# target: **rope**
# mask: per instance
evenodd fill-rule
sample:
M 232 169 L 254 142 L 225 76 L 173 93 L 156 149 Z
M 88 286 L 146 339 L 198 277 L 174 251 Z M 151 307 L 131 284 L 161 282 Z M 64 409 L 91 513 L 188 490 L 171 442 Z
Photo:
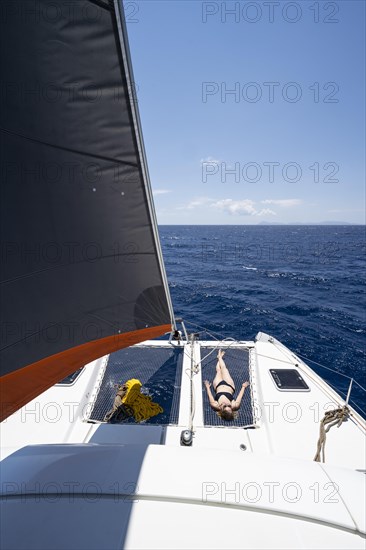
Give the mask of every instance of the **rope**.
M 220 337 L 220 341 L 224 335 L 220 333 L 212 330 L 213 331 L 208 331 L 208 329 L 202 326 L 192 322 L 186 320 L 185 323 L 187 323 L 195 327 L 202 329 L 202 332 L 206 332 L 206 334 L 210 335 L 213 339 L 217 340 L 219 339 L 212 335 L 216 334 Z
M 158 404 L 153 402 L 150 396 L 141 393 L 140 389 L 142 385 L 140 381 L 136 379 L 130 379 L 124 384 L 127 388 L 126 395 L 122 399 L 122 403 L 130 407 L 133 411 L 133 415 L 136 421 L 138 422 L 149 419 L 151 417 L 159 414 L 163 412 L 162 407 Z
M 326 412 L 320 424 L 320 433 L 317 445 L 317 451 L 315 456 L 313 460 L 317 462 L 325 462 L 325 452 L 326 436 L 331 427 L 337 424 L 337 428 L 348 418 L 349 414 L 349 410 L 346 405 L 341 408 L 336 409 Z
M 133 416 L 136 422 L 140 422 L 146 420 L 163 412 L 162 406 L 161 408 L 159 404 L 153 402 L 150 396 L 141 393 L 141 382 L 136 379 L 130 379 L 123 385 L 119 385 L 112 409 L 106 413 L 103 421 L 117 423 L 122 422 Z
M 133 410 L 128 406 L 124 404 L 120 404 L 116 410 L 109 411 L 104 417 L 104 421 L 111 423 L 121 423 L 127 420 L 132 417 L 133 417 Z
M 190 408 L 189 431 L 193 431 L 193 421 L 195 413 L 195 392 L 193 384 L 193 378 L 194 374 L 197 374 L 197 370 L 195 371 L 196 366 L 194 363 L 194 341 L 192 338 L 191 345 L 191 356 L 190 389 L 190 395 L 191 399 Z

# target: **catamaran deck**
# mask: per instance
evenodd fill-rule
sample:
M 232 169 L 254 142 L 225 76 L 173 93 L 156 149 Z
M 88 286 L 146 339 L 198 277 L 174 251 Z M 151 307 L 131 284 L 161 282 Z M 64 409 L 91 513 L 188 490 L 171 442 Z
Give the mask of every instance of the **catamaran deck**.
M 56 385 L 2 423 L 2 452 L 5 457 L 24 445 L 43 443 L 85 443 L 89 442 L 118 443 L 144 442 L 180 446 L 182 430 L 193 430 L 192 446 L 198 448 L 244 450 L 248 453 L 260 453 L 309 460 L 314 458 L 318 439 L 320 422 L 327 409 L 344 406 L 344 400 L 296 356 L 276 340 L 260 335 L 256 342 L 201 341 L 187 342 L 149 341 L 100 359 L 86 366 L 76 379 L 66 385 Z M 139 425 L 127 423 L 109 425 L 103 421 L 106 412 L 112 408 L 115 392 L 115 385 L 130 378 L 139 378 L 143 384 L 143 391 L 149 393 L 154 401 L 162 405 L 164 412 Z M 243 381 L 249 380 L 250 386 L 245 392 L 238 418 L 232 423 L 223 422 L 210 408 L 203 382 L 214 378 L 217 351 L 220 347 L 226 351 L 225 359 L 236 385 L 237 393 Z M 364 421 L 354 410 L 351 416 L 338 428 L 334 426 L 327 436 L 326 463 L 365 470 Z M 309 391 L 280 391 L 269 372 L 273 369 L 293 369 L 300 373 Z
M 3 501 L 9 525 L 19 522 L 20 504 L 27 532 L 32 534 L 34 525 L 43 525 L 43 516 L 51 519 L 44 539 L 25 539 L 23 531 L 12 538 L 14 544 L 3 548 L 45 550 L 55 548 L 54 535 L 63 548 L 90 548 L 223 548 L 314 548 L 363 549 L 365 541 L 364 506 L 365 422 L 354 410 L 339 428 L 333 427 L 327 436 L 325 464 L 313 461 L 319 434 L 319 424 L 326 410 L 344 406 L 344 400 L 293 353 L 273 338 L 259 334 L 255 342 L 201 341 L 187 342 L 150 341 L 91 363 L 67 383 L 54 386 L 1 424 L 2 448 Z M 163 405 L 165 412 L 142 424 L 111 424 L 101 421 L 113 402 L 116 384 L 131 377 L 138 377 L 153 399 Z M 224 424 L 209 408 L 202 381 L 214 379 L 217 348 L 225 349 L 225 360 L 238 389 L 247 378 L 250 382 L 236 423 Z M 307 387 L 287 390 L 275 384 L 271 370 L 296 371 Z M 230 528 L 224 537 L 212 532 L 212 525 L 220 521 Z M 182 433 L 189 430 L 194 434 L 190 447 L 182 447 Z M 57 494 L 37 493 L 34 480 L 43 488 L 57 488 Z M 79 480 L 71 505 L 69 487 L 73 479 Z M 85 497 L 84 487 L 98 488 L 98 494 Z M 200 526 L 201 533 L 185 528 L 195 522 Z M 51 517 L 48 498 L 54 498 Z M 13 461 L 19 465 L 14 478 Z M 24 485 L 24 479 L 31 480 L 31 485 Z

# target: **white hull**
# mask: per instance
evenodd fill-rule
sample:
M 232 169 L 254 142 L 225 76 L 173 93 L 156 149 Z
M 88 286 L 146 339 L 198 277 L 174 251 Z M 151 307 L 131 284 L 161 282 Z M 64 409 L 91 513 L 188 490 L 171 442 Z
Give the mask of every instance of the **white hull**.
M 3 513 L 7 528 L 2 530 L 2 549 L 31 549 L 198 548 L 365 548 L 365 473 L 365 421 L 351 408 L 350 417 L 338 428 L 334 426 L 327 435 L 325 464 L 313 461 L 317 446 L 320 422 L 326 410 L 344 406 L 344 400 L 304 363 L 280 343 L 260 333 L 255 342 L 205 342 L 185 343 L 177 425 L 148 425 L 90 423 L 89 417 L 107 365 L 105 357 L 87 366 L 74 384 L 68 387 L 55 386 L 1 424 Z M 248 350 L 251 400 L 253 422 L 247 427 L 206 426 L 203 404 L 202 378 L 213 379 L 213 373 L 200 369 L 201 348 L 211 348 L 215 354 L 217 347 Z M 310 391 L 279 391 L 268 369 L 284 369 L 297 368 Z M 190 428 L 194 433 L 192 447 L 181 446 L 181 433 Z M 178 346 L 174 342 L 144 342 L 139 347 L 156 348 Z M 17 531 L 21 516 L 22 530 Z

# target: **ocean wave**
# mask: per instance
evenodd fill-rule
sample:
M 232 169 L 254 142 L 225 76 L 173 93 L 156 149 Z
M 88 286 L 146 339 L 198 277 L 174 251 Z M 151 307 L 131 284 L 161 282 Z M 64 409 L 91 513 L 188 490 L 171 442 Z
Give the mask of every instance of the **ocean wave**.
M 363 299 L 365 292 L 364 277 L 363 228 L 354 227 L 337 228 L 337 236 L 333 227 L 296 227 L 296 242 L 304 253 L 301 263 L 277 256 L 257 260 L 240 258 L 242 244 L 257 246 L 268 241 L 292 245 L 295 239 L 289 228 L 283 226 L 268 228 L 244 226 L 192 227 L 175 227 L 172 235 L 172 228 L 161 227 L 163 252 L 175 313 L 187 320 L 228 337 L 240 339 L 253 339 L 259 330 L 273 335 L 294 351 L 318 362 L 352 376 L 362 372 L 365 359 L 365 333 Z M 340 258 L 319 259 L 316 263 L 312 252 L 318 243 L 339 241 L 342 254 Z M 202 253 L 203 238 L 207 244 L 214 243 L 208 255 Z M 228 254 L 228 243 L 236 243 L 239 247 L 229 248 L 235 252 Z M 173 235 L 181 239 L 170 239 Z M 316 365 L 310 365 L 316 370 Z

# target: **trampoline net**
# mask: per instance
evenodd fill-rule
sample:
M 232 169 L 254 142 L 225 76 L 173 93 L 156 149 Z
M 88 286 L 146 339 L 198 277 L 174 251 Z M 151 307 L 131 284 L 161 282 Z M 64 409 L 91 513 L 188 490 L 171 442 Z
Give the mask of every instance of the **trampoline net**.
M 168 348 L 167 347 L 133 347 L 120 350 L 110 355 L 98 395 L 90 416 L 90 420 L 103 421 L 105 414 L 112 408 L 116 392 L 115 384 L 122 384 L 129 379 L 136 378 L 140 380 L 143 386 L 141 392 L 150 395 L 153 401 L 162 406 L 163 412 L 143 422 L 145 424 L 152 424 L 165 425 L 178 423 L 181 376 L 183 357 L 183 348 Z M 134 418 L 129 418 L 123 423 L 135 423 Z
M 214 410 L 210 406 L 206 390 L 203 384 L 202 390 L 203 392 L 203 402 L 204 422 L 205 426 L 245 427 L 253 424 L 253 415 L 251 395 L 249 387 L 245 391 L 237 417 L 234 421 L 228 422 L 220 418 Z M 234 394 L 234 399 L 238 394 L 244 381 L 250 381 L 249 368 L 249 350 L 242 348 L 230 348 L 225 350 L 224 361 L 234 382 L 236 390 Z M 201 362 L 203 380 L 209 380 L 211 384 L 216 374 L 217 354 L 217 349 Z M 201 358 L 212 352 L 212 348 L 206 347 L 201 347 Z M 214 391 L 211 385 L 211 390 L 214 395 Z

